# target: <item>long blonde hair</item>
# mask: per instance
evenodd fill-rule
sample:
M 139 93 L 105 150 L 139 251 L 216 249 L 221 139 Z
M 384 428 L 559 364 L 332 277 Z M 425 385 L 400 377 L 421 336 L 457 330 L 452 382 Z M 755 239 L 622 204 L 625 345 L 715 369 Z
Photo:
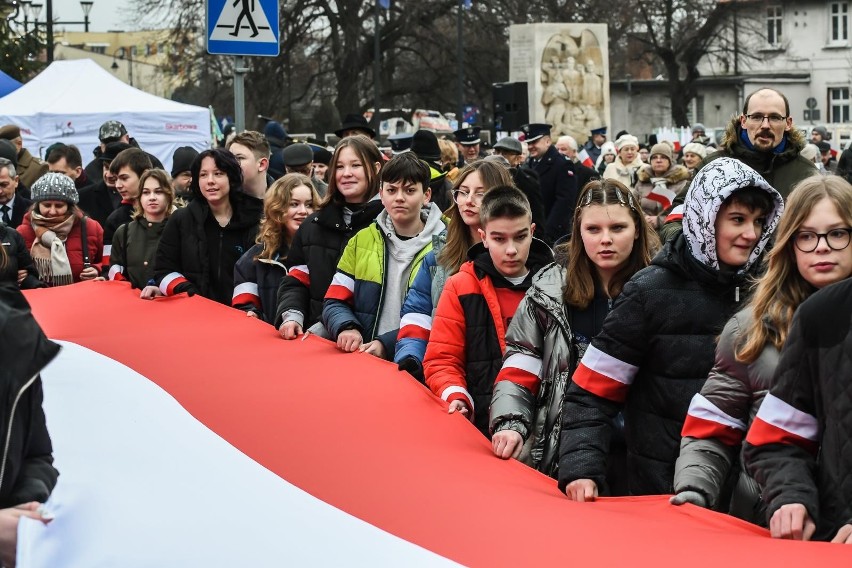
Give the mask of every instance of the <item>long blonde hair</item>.
M 609 284 L 607 292 L 613 298 L 620 294 L 624 285 L 636 272 L 649 265 L 652 258 L 659 248 L 660 244 L 657 235 L 647 222 L 632 193 L 625 185 L 614 179 L 602 179 L 589 181 L 581 191 L 574 215 L 570 241 L 557 247 L 556 253 L 557 259 L 565 257 L 566 277 L 563 292 L 563 302 L 567 305 L 584 310 L 594 299 L 598 274 L 596 266 L 586 252 L 581 233 L 582 215 L 587 205 L 611 205 L 627 207 L 634 224 L 637 237 L 633 244 L 632 251 L 623 267 L 614 275 Z
M 830 200 L 846 223 L 852 225 L 852 186 L 840 176 L 812 176 L 798 183 L 787 199 L 785 210 L 775 234 L 775 244 L 765 260 L 768 266 L 765 274 L 758 280 L 752 300 L 753 320 L 743 335 L 745 339 L 736 349 L 736 360 L 745 364 L 754 362 L 768 342 L 780 350 L 786 341 L 794 312 L 798 306 L 814 292 L 815 288 L 802 277 L 797 268 L 794 244 L 796 234 L 817 203 L 825 198 Z
M 449 275 L 455 274 L 467 259 L 467 251 L 474 244 L 468 227 L 464 222 L 455 202 L 445 214 L 449 217 L 446 243 L 438 254 L 437 260 L 441 266 L 445 268 Z M 471 173 L 478 172 L 486 193 L 494 187 L 507 185 L 515 186 L 507 168 L 495 162 L 483 160 L 477 160 L 463 167 L 456 178 L 452 190 L 457 190 Z
M 309 188 L 311 192 L 314 210 L 319 206 L 320 198 L 310 178 L 302 174 L 296 173 L 290 173 L 275 181 L 268 189 L 264 198 L 264 210 L 256 242 L 263 245 L 263 250 L 254 258 L 273 259 L 280 249 L 282 241 L 289 246 L 293 236 L 287 235 L 284 224 L 294 189 L 303 185 Z

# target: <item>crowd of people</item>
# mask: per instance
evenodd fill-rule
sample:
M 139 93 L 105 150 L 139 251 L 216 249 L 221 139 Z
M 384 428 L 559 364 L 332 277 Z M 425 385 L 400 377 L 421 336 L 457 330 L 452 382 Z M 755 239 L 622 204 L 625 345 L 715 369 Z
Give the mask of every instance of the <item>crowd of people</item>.
M 392 362 L 447 403 L 448 412 L 463 415 L 490 441 L 496 457 L 518 460 L 556 479 L 569 500 L 593 501 L 599 496 L 670 494 L 673 505 L 694 504 L 770 527 L 772 537 L 852 542 L 852 453 L 846 450 L 850 432 L 848 372 L 852 321 L 847 279 L 852 273 L 852 188 L 842 168 L 822 159 L 825 128 L 811 132 L 817 153 L 809 158 L 805 135 L 794 126 L 786 96 L 770 88 L 749 94 L 717 145 L 695 124 L 693 141 L 680 148 L 661 140 L 645 144 L 625 131 L 609 143 L 605 128 L 594 129 L 583 147 L 568 135 L 554 139 L 549 124 L 529 124 L 485 151 L 478 127 L 461 127 L 450 142 L 427 130 L 393 138 L 385 149 L 362 115 L 345 117 L 334 148 L 288 140 L 277 122 L 263 132 L 235 132 L 223 146 L 198 152 L 186 146 L 175 151 L 171 173 L 139 147 L 117 120 L 103 124 L 95 164 L 83 167 L 79 149 L 59 144 L 49 147 L 44 165 L 27 153 L 16 126 L 0 128 L 15 152 L 0 143 L 0 277 L 4 289 L 61 286 L 94 279 L 127 281 L 143 300 L 186 293 L 229 305 L 276 328 L 285 341 L 311 333 L 329 339 L 341 351 L 366 353 Z M 56 479 L 42 466 L 43 484 L 7 505 L 45 498 Z

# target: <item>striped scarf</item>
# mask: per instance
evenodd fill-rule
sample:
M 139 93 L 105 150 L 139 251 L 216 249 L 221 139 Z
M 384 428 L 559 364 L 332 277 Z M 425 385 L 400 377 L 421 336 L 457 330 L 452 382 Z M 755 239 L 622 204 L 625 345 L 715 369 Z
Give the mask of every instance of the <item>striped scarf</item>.
M 47 218 L 39 214 L 35 210 L 31 212 L 32 224 L 36 236 L 30 252 L 40 279 L 49 286 L 57 286 L 73 284 L 73 277 L 70 264 L 64 244 L 73 226 L 76 219 L 73 213 L 64 219 L 56 220 Z

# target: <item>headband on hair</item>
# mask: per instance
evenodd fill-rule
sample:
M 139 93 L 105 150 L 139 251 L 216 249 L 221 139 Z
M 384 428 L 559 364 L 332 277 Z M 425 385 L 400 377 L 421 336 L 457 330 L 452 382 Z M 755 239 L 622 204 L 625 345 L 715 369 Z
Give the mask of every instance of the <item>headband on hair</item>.
M 633 210 L 638 212 L 632 192 L 628 190 L 626 199 L 622 193 L 622 189 L 616 185 L 612 185 L 616 191 L 616 195 L 620 206 L 625 206 Z M 595 190 L 591 189 L 587 191 L 582 203 L 578 205 L 577 209 L 583 208 L 592 204 L 592 195 Z M 601 191 L 605 194 L 606 190 L 602 186 Z

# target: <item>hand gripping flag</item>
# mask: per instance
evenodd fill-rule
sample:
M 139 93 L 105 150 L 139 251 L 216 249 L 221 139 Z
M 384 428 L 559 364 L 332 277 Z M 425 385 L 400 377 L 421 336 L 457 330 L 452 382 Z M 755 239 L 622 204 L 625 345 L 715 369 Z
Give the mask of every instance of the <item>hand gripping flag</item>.
M 60 479 L 46 506 L 56 518 L 48 525 L 28 519 L 21 520 L 18 542 L 18 567 L 97 566 L 377 566 L 496 566 L 547 565 L 566 561 L 579 566 L 666 566 L 714 567 L 730 564 L 732 550 L 744 566 L 836 566 L 849 564 L 849 547 L 772 541 L 764 529 L 692 505 L 671 506 L 665 496 L 601 499 L 595 503 L 572 503 L 558 491 L 555 481 L 518 462 L 494 457 L 489 442 L 460 414 L 447 415 L 447 405 L 391 363 L 360 353 L 343 353 L 323 339 L 283 341 L 272 326 L 204 298 L 182 294 L 146 302 L 125 282 L 88 282 L 26 293 L 37 319 L 51 338 L 63 342 L 63 351 L 43 372 L 46 414 Z

